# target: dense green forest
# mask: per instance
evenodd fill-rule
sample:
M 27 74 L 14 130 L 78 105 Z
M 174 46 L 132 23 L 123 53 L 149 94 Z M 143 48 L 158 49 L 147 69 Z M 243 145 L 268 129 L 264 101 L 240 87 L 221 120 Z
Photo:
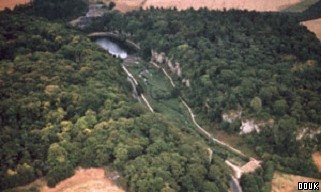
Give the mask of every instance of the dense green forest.
M 0 13 L 0 93 L 1 97 L 0 108 L 0 158 L 1 162 L 0 175 L 0 190 L 25 184 L 39 177 L 45 176 L 50 187 L 63 179 L 72 175 L 74 170 L 78 166 L 87 167 L 108 165 L 110 169 L 118 170 L 121 174 L 120 185 L 129 191 L 227 191 L 229 187 L 229 172 L 223 160 L 214 153 L 210 160 L 208 154 L 208 147 L 194 131 L 187 133 L 174 126 L 169 119 L 157 114 L 150 114 L 143 105 L 132 99 L 131 94 L 131 87 L 120 65 L 121 61 L 110 56 L 81 33 L 67 28 L 62 24 L 54 23 L 44 19 L 6 10 Z
M 228 191 L 230 176 L 224 161 L 215 150 L 212 159 L 208 159 L 208 146 L 195 131 L 180 129 L 167 117 L 149 113 L 146 108 L 131 97 L 131 88 L 121 67 L 121 61 L 108 55 L 94 44 L 82 33 L 69 28 L 62 21 L 80 15 L 86 10 L 82 0 L 66 1 L 51 1 L 34 0 L 32 5 L 19 7 L 13 12 L 6 10 L 0 13 L 0 162 L 0 190 L 28 183 L 36 178 L 46 176 L 49 186 L 53 186 L 66 177 L 71 176 L 77 166 L 89 167 L 107 165 L 121 173 L 120 185 L 129 191 Z M 269 183 L 275 170 L 315 177 L 321 177 L 311 160 L 311 151 L 320 150 L 321 142 L 320 134 L 313 138 L 296 139 L 298 131 L 306 127 L 312 129 L 320 127 L 321 121 L 320 81 L 321 67 L 321 45 L 315 35 L 299 24 L 298 17 L 287 14 L 240 11 L 210 11 L 206 9 L 180 11 L 151 8 L 123 14 L 111 10 L 102 18 L 98 18 L 83 32 L 102 31 L 116 31 L 140 44 L 141 50 L 137 53 L 145 60 L 151 59 L 151 49 L 164 53 L 174 62 L 179 62 L 182 69 L 182 77 L 171 74 L 177 86 L 174 94 L 182 96 L 197 114 L 198 121 L 209 130 L 223 130 L 229 133 L 238 133 L 241 120 L 252 119 L 262 122 L 273 120 L 273 125 L 260 127 L 261 132 L 243 135 L 244 142 L 265 162 L 262 168 L 251 174 L 242 176 L 241 183 L 245 191 L 270 191 Z M 242 110 L 242 117 L 233 123 L 223 122 L 222 113 Z M 190 79 L 189 88 L 180 82 L 184 79 Z
M 174 76 L 183 97 L 199 116 L 200 121 L 211 130 L 223 129 L 228 132 L 239 132 L 239 121 L 230 124 L 222 120 L 222 114 L 234 110 L 242 110 L 242 116 L 240 120 L 251 119 L 261 122 L 267 122 L 273 120 L 273 126 L 262 126 L 259 134 L 254 133 L 244 136 L 245 140 L 262 159 L 275 162 L 277 169 L 288 172 L 312 176 L 318 175 L 315 167 L 312 163 L 310 155 L 313 150 L 320 150 L 321 142 L 318 136 L 311 139 L 307 138 L 296 140 L 297 133 L 305 127 L 309 129 L 315 129 L 319 127 L 321 122 L 320 78 L 321 70 L 321 46 L 320 41 L 291 15 L 278 13 L 262 13 L 232 10 L 228 11 L 210 11 L 205 8 L 197 11 L 190 9 L 185 11 L 165 10 L 151 7 L 148 11 L 141 10 L 128 13 L 124 15 L 117 12 L 108 12 L 103 19 L 99 19 L 86 31 L 117 31 L 130 33 L 132 39 L 141 45 L 140 55 L 145 59 L 150 59 L 152 49 L 166 54 L 168 58 L 172 58 L 172 63 L 179 62 L 182 69 L 182 77 Z M 190 79 L 190 87 L 186 87 L 181 83 L 183 79 Z
M 76 16 L 80 16 L 85 14 L 88 6 L 86 0 L 68 0 L 70 1 L 64 0 L 33 0 L 32 5 L 32 10 L 34 15 L 45 17 L 49 19 L 63 19 L 65 20 L 73 18 Z

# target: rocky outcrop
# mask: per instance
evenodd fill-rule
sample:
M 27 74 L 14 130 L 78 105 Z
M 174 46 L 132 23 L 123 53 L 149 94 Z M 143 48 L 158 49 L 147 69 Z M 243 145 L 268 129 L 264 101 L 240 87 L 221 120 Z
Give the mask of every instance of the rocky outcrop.
M 151 50 L 151 62 L 155 62 L 157 64 L 165 67 L 168 68 L 172 75 L 173 75 L 177 76 L 181 78 L 182 76 L 182 71 L 180 63 L 178 62 L 173 63 L 172 59 L 167 57 L 165 53 L 163 52 L 159 53 L 154 50 Z M 190 80 L 184 78 L 182 81 L 183 84 L 188 87 L 190 86 Z
M 190 83 L 189 79 L 185 79 L 185 77 L 182 81 L 182 82 L 186 87 L 190 87 Z
M 321 127 L 315 128 L 308 127 L 304 127 L 300 129 L 299 128 L 299 132 L 298 130 L 297 133 L 296 140 L 301 140 L 305 138 L 310 139 L 314 139 L 317 135 L 321 134 Z
M 230 123 L 232 123 L 236 120 L 240 119 L 242 115 L 242 110 L 236 110 L 238 111 L 232 110 L 224 113 L 222 113 L 222 117 L 223 121 Z
M 252 132 L 255 131 L 258 133 L 265 127 L 267 127 L 272 128 L 274 125 L 274 121 L 275 120 L 271 119 L 267 121 L 260 120 L 256 120 L 249 118 L 242 117 L 242 110 L 233 110 L 226 112 L 222 113 L 222 115 L 221 116 L 224 122 L 232 123 L 236 121 L 237 120 L 242 120 L 242 123 L 240 127 L 240 134 L 247 134 Z
M 256 124 L 255 124 L 254 120 L 250 119 L 245 119 L 247 120 L 242 121 L 242 124 L 240 128 L 241 131 L 240 134 L 245 134 L 250 133 L 254 131 L 256 131 L 258 134 L 260 131 L 259 126 Z
M 252 119 L 246 119 L 242 121 L 242 124 L 240 128 L 241 130 L 240 134 L 245 134 L 250 133 L 254 131 L 256 131 L 258 133 L 265 127 L 269 128 L 273 128 L 273 127 L 275 123 L 273 119 L 269 119 L 268 121 L 260 121 Z

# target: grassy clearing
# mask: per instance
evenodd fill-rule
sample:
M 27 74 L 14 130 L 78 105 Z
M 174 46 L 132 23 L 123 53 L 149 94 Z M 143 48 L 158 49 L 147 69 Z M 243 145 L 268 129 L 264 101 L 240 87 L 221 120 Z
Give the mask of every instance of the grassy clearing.
M 165 116 L 172 119 L 176 124 L 176 125 L 182 129 L 193 129 L 194 127 L 192 122 L 187 111 L 183 105 L 177 97 L 172 97 L 172 93 L 173 89 L 168 80 L 164 76 L 161 71 L 145 63 L 144 63 L 129 67 L 129 69 L 139 82 L 142 86 L 144 90 L 145 95 L 151 104 L 155 112 L 161 113 Z M 146 68 L 148 71 L 147 73 Z
M 285 12 L 302 12 L 309 8 L 312 5 L 318 2 L 320 0 L 305 0 L 301 2 L 288 7 L 280 11 Z
M 253 149 L 252 149 L 244 142 L 244 138 L 242 138 L 242 136 L 236 133 L 230 134 L 220 130 L 218 130 L 216 131 L 210 132 L 217 137 L 217 139 L 230 144 L 231 146 L 236 148 L 243 152 L 245 154 L 249 156 L 254 158 L 259 159 L 259 158 Z

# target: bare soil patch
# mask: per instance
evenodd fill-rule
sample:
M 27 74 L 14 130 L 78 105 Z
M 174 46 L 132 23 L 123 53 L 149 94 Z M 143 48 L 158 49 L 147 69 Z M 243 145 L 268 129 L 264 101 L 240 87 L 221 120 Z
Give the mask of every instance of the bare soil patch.
M 321 182 L 321 180 L 305 177 L 294 175 L 287 174 L 278 172 L 275 172 L 272 181 L 272 192 L 292 192 L 297 191 L 298 187 L 298 182 Z
M 48 187 L 44 178 L 38 179 L 28 185 L 6 190 L 5 192 L 24 192 L 31 189 L 37 189 L 41 192 L 123 192 L 125 191 L 113 183 L 113 181 L 105 176 L 105 172 L 104 168 L 93 168 L 87 169 L 79 168 L 75 171 L 75 175 L 62 181 L 55 186 L 57 187 L 51 188 Z
M 321 172 L 321 152 L 317 152 L 312 154 L 312 158 L 315 164 L 318 168 L 319 172 Z
M 202 7 L 206 7 L 211 10 L 215 10 L 232 9 L 251 10 L 260 11 L 279 11 L 285 8 L 301 2 L 303 0 L 268 0 L 270 1 L 264 0 L 210 0 L 212 1 L 204 0 L 174 0 L 176 1 L 170 0 L 147 0 L 143 7 L 147 8 L 151 6 L 168 8 L 173 7 L 177 7 L 178 10 L 183 10 L 192 7 L 195 9 L 198 9 Z
M 115 185 L 111 180 L 105 177 L 105 172 L 103 168 L 94 168 L 86 169 L 78 168 L 80 169 L 76 170 L 75 175 L 59 183 L 56 187 L 52 188 L 50 188 L 46 186 L 41 188 L 40 192 L 107 192 L 105 191 L 112 192 L 124 192 L 124 190 Z
M 13 9 L 15 5 L 20 4 L 25 4 L 30 2 L 30 0 L 1 0 L 0 3 L 0 10 L 4 10 L 5 7 L 7 7 L 11 9 Z
M 304 25 L 312 32 L 314 32 L 321 42 L 321 19 L 313 19 L 315 20 L 311 20 L 300 23 Z

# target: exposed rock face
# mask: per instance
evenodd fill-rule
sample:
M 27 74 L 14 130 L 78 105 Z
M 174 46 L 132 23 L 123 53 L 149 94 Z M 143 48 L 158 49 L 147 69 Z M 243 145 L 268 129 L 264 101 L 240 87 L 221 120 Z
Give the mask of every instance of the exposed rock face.
M 258 134 L 260 131 L 259 126 L 256 124 L 255 124 L 254 120 L 250 119 L 246 119 L 245 121 L 242 121 L 242 124 L 240 128 L 241 131 L 240 134 L 245 134 L 250 133 L 254 131 L 256 131 Z
M 267 120 L 269 121 L 256 120 L 243 117 L 243 119 L 242 116 L 242 110 L 232 110 L 224 113 L 222 113 L 222 117 L 223 121 L 230 123 L 233 123 L 234 121 L 242 119 L 242 120 L 242 124 L 240 128 L 240 134 L 246 134 L 256 131 L 258 134 L 260 131 L 263 127 L 267 127 L 272 128 L 274 125 L 274 121 L 273 119 Z
M 273 128 L 273 127 L 275 123 L 273 119 L 271 119 L 267 121 L 256 121 L 252 119 L 244 119 L 246 120 L 242 121 L 242 124 L 240 128 L 241 130 L 240 134 L 246 134 L 255 131 L 256 131 L 258 134 L 263 127 Z
M 296 140 L 300 140 L 304 138 L 313 139 L 317 136 L 315 135 L 317 135 L 321 134 L 321 127 L 315 128 L 314 129 L 309 127 L 303 127 L 305 128 L 301 128 L 297 133 Z
M 181 77 L 182 75 L 182 71 L 180 67 L 180 65 L 177 61 L 175 64 L 175 71 L 177 76 Z
M 182 82 L 186 87 L 190 87 L 190 83 L 189 79 L 185 79 L 185 77 L 182 81 Z
M 242 114 L 242 110 L 238 110 L 236 111 L 230 111 L 222 114 L 222 117 L 223 121 L 230 123 L 232 123 L 236 120 L 241 118 Z
M 165 54 L 164 52 L 158 53 L 156 51 L 152 50 L 152 60 L 159 64 L 163 64 L 165 60 L 166 59 Z
M 161 65 L 165 65 L 166 68 L 167 66 L 171 73 L 179 77 L 182 77 L 182 70 L 179 62 L 175 62 L 175 64 L 173 64 L 172 59 L 168 58 L 164 52 L 159 53 L 153 50 L 151 50 L 151 55 L 152 53 L 151 60 L 151 61 Z M 190 86 L 190 81 L 187 79 L 183 79 L 182 82 L 183 83 L 188 87 Z

